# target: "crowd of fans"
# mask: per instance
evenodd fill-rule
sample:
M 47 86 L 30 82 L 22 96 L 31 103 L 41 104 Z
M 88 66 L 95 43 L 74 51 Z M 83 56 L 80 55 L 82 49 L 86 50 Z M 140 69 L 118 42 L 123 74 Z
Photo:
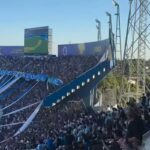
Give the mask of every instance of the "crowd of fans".
M 34 110 L 37 107 L 38 103 L 32 107 L 8 116 L 0 118 L 0 150 L 29 150 L 33 149 L 38 150 L 123 150 L 137 150 L 140 145 L 142 145 L 142 137 L 144 133 L 150 129 L 150 117 L 149 98 L 143 95 L 141 104 L 137 105 L 134 100 L 130 101 L 125 109 L 119 106 L 109 108 L 107 111 L 95 112 L 90 108 L 86 108 L 82 100 L 66 101 L 62 102 L 54 107 L 50 108 L 41 108 L 38 114 L 27 129 L 22 133 L 16 137 L 12 137 L 14 134 L 22 124 L 11 126 L 2 127 L 1 125 L 11 124 L 18 122 L 25 122 L 29 116 Z M 4 70 L 12 70 L 33 73 L 42 73 L 57 77 L 67 83 L 79 75 L 93 66 L 99 61 L 98 57 L 92 56 L 88 57 L 80 56 L 76 57 L 44 57 L 34 58 L 24 57 L 20 58 L 14 57 L 0 57 L 0 68 Z M 57 89 L 51 85 L 48 89 L 46 83 L 42 83 L 35 81 L 26 81 L 22 79 L 16 82 L 16 83 L 3 93 L 1 95 L 0 106 L 3 108 L 15 101 L 20 95 L 26 93 L 27 88 L 31 90 L 19 101 L 7 109 L 3 110 L 3 115 L 18 109 L 40 101 L 51 92 Z M 3 78 L 0 81 L 2 83 Z M 9 92 L 13 90 L 13 93 Z
M 29 73 L 41 74 L 40 73 L 49 75 L 50 77 L 52 76 L 56 77 L 60 79 L 65 83 L 67 83 L 72 80 L 76 77 L 90 68 L 97 64 L 100 58 L 100 56 L 75 56 L 55 57 L 50 56 L 40 57 L 18 57 L 4 56 L 0 56 L 0 69 L 5 70 L 11 70 Z
M 69 101 L 61 104 L 51 109 L 47 108 L 42 108 L 37 116 L 28 129 L 22 134 L 16 137 L 11 139 L 5 143 L 2 144 L 0 148 L 3 149 L 8 149 L 23 150 L 27 149 L 44 150 L 97 150 L 137 150 L 140 145 L 142 145 L 142 137 L 144 133 L 150 129 L 150 112 L 149 105 L 142 101 L 142 102 L 139 106 L 133 101 L 127 104 L 129 106 L 125 109 L 121 108 L 123 107 L 112 108 L 108 111 L 102 111 L 99 113 L 94 112 L 92 109 L 85 107 L 82 101 Z
M 58 87 L 50 85 L 48 87 L 46 83 L 35 81 L 27 81 L 23 79 L 20 79 L 0 95 L 0 106 L 3 110 L 1 108 L 2 114 L 7 116 L 0 116 L 0 141 L 4 141 L 13 136 L 16 132 L 28 118 L 37 106 L 41 100 L 46 97 L 50 93 L 51 93 L 57 89 Z M 29 73 L 40 74 L 40 73 L 49 75 L 51 77 L 55 77 L 59 78 L 63 80 L 64 84 L 69 82 L 69 81 L 74 79 L 80 74 L 84 72 L 93 66 L 97 64 L 99 57 L 97 56 L 92 56 L 86 57 L 82 56 L 68 57 L 48 57 L 50 56 L 42 57 L 18 57 L 4 56 L 0 56 L 0 69 L 3 70 L 16 71 Z M 14 79 L 10 76 L 6 76 L 0 79 L 0 89 L 3 84 L 8 83 Z M 8 115 L 7 114 L 20 109 L 25 108 L 23 107 L 28 107 L 28 109 L 24 109 L 15 113 Z M 14 123 L 19 123 L 16 125 L 11 125 Z M 32 105 L 32 108 L 27 106 Z M 17 149 L 14 146 L 13 149 Z M 0 144 L 3 145 L 5 144 Z M 11 148 L 6 148 L 9 149 Z

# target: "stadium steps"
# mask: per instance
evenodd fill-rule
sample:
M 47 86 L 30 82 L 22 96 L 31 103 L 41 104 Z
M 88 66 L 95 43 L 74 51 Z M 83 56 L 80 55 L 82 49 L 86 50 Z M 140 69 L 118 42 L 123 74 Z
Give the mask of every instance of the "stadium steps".
M 105 62 L 99 63 L 90 69 L 86 72 L 82 74 L 72 81 L 66 85 L 59 89 L 53 93 L 52 93 L 45 98 L 43 102 L 43 106 L 48 107 L 54 106 L 55 105 L 63 100 L 68 100 L 74 98 L 81 98 L 89 95 L 90 91 L 91 90 L 112 70 L 114 66 L 112 62 L 113 61 L 106 60 Z

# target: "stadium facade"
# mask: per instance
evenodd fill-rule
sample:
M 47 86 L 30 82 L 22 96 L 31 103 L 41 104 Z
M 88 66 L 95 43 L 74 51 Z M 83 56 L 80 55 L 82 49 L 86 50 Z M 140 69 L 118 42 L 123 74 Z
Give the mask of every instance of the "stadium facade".
M 24 46 L 0 46 L 0 55 L 10 56 L 23 55 L 24 51 Z
M 58 56 L 63 56 L 78 55 L 102 55 L 104 51 L 108 50 L 109 48 L 110 50 L 110 46 L 109 39 L 107 39 L 105 40 L 92 42 L 84 43 L 72 44 L 68 44 L 58 45 Z

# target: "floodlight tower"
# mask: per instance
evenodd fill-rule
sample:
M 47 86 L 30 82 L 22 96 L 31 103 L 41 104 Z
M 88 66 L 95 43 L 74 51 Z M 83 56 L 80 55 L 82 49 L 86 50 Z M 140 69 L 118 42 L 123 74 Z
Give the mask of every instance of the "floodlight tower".
M 112 17 L 110 13 L 108 12 L 106 12 L 106 14 L 109 18 L 109 23 L 108 21 L 109 25 L 109 31 L 113 32 L 112 31 Z M 110 35 L 110 32 L 109 33 Z
M 112 49 L 115 49 L 114 42 L 114 35 L 112 25 L 112 15 L 108 12 L 106 12 L 106 14 L 109 18 L 109 23 L 108 21 L 109 25 L 109 36 L 110 44 Z M 116 59 L 116 55 L 114 59 L 115 61 Z M 115 51 L 115 53 L 116 53 L 116 52 Z
M 115 44 L 111 42 L 114 42 L 111 40 L 115 37 L 113 37 L 114 35 L 112 31 L 112 15 L 108 12 L 106 12 L 106 14 L 109 18 L 109 23 L 108 21 L 109 25 L 109 37 L 111 45 L 113 45 Z
M 145 86 L 146 88 L 145 81 L 145 64 L 146 50 L 150 49 L 149 34 L 150 36 L 150 13 L 149 9 L 150 1 L 148 0 L 129 0 L 129 12 L 128 19 L 126 36 L 124 50 L 123 73 L 126 78 L 128 82 L 126 84 L 124 81 L 122 87 L 124 88 L 122 97 L 123 96 L 128 100 L 132 97 L 136 99 L 137 100 L 143 94 L 141 93 L 145 93 Z
M 116 16 L 116 27 L 115 42 L 116 50 L 116 54 L 117 60 L 118 58 L 121 62 L 121 67 L 122 65 L 122 48 L 121 35 L 121 31 L 120 16 L 120 7 L 118 3 L 117 4 L 116 0 L 113 0 L 113 3 L 114 5 L 117 9 L 115 14 Z
M 101 22 L 97 19 L 95 19 L 96 23 L 97 23 L 96 27 L 98 31 L 97 36 L 97 40 L 100 41 L 101 39 Z

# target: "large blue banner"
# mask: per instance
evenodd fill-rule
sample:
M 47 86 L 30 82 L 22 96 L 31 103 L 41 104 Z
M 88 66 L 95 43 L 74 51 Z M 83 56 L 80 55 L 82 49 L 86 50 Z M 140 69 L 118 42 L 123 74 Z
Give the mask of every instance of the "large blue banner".
M 49 77 L 48 75 L 44 74 L 39 74 L 27 73 L 15 71 L 1 70 L 0 71 L 0 75 L 3 75 L 1 76 L 5 75 L 17 77 L 23 78 L 27 80 L 34 80 L 43 82 L 47 82 L 54 85 L 59 86 L 63 85 L 63 81 L 62 80 L 55 77 Z
M 7 55 L 5 56 L 9 55 L 11 56 L 14 55 L 23 55 L 24 50 L 24 46 L 0 46 L 0 55 Z
M 93 42 L 85 43 L 75 44 L 71 44 L 59 45 L 58 48 L 58 56 L 76 55 L 103 55 L 110 47 L 109 39 L 105 39 L 107 40 Z

